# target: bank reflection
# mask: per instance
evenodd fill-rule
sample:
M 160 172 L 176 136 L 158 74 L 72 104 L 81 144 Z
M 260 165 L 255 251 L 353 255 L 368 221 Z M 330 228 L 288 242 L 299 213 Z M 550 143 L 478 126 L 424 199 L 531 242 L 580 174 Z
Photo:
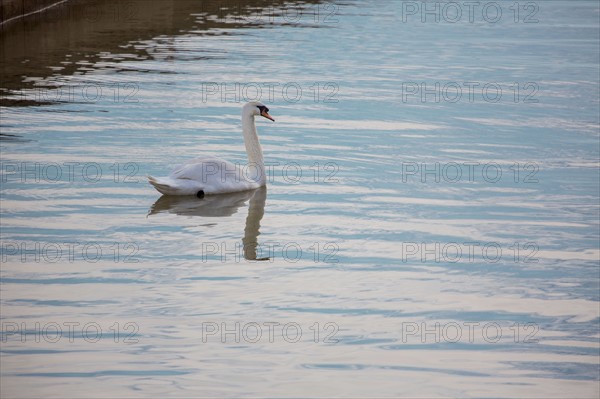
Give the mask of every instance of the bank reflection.
M 257 258 L 258 238 L 260 231 L 260 223 L 264 215 L 267 193 L 266 186 L 255 190 L 226 194 L 207 196 L 201 199 L 193 196 L 161 196 L 150 208 L 148 216 L 164 213 L 169 213 L 183 216 L 206 217 L 228 217 L 238 212 L 240 208 L 244 207 L 249 199 L 248 215 L 245 222 L 244 235 L 242 240 L 244 256 L 246 260 L 265 261 L 270 259 L 266 257 Z
M 276 24 L 289 24 L 290 18 L 280 18 L 287 15 L 318 12 L 318 0 L 306 0 L 297 4 L 281 1 L 269 2 L 265 0 L 200 1 L 195 0 L 88 0 L 67 2 L 43 12 L 0 26 L 0 106 L 28 106 L 64 102 L 65 98 L 55 101 L 50 98 L 35 96 L 29 90 L 45 88 L 54 88 L 64 83 L 62 78 L 77 75 L 85 75 L 94 70 L 105 69 L 109 72 L 125 73 L 133 71 L 130 67 L 119 67 L 121 62 L 141 61 L 151 59 L 187 60 L 186 55 L 175 47 L 175 38 L 185 35 L 227 35 L 233 29 L 254 29 Z M 205 54 L 206 58 L 227 56 L 219 52 L 215 54 Z M 136 73 L 145 71 L 133 68 Z

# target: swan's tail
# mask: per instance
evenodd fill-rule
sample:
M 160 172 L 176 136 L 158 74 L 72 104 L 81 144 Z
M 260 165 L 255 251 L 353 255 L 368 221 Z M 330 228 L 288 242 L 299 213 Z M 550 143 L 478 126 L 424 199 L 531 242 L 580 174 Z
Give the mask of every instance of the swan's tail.
M 203 185 L 191 179 L 182 179 L 167 177 L 156 178 L 151 176 L 147 176 L 149 183 L 158 191 L 163 194 L 168 195 L 184 196 L 187 195 L 197 195 L 201 191 L 203 195 L 205 189 Z
M 169 195 L 180 195 L 180 189 L 173 185 L 169 184 L 169 182 L 162 179 L 153 177 L 148 175 L 148 182 L 158 191 L 162 194 Z

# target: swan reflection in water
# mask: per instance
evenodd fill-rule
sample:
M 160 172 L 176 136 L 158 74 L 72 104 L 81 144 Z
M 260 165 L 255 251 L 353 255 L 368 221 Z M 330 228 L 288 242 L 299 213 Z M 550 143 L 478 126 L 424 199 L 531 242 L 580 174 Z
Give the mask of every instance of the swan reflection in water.
M 258 236 L 260 232 L 260 223 L 263 217 L 267 193 L 267 188 L 264 186 L 254 190 L 216 195 L 209 195 L 201 199 L 194 196 L 171 196 L 163 195 L 151 206 L 148 217 L 159 213 L 170 213 L 185 216 L 214 217 L 228 217 L 236 213 L 249 199 L 249 208 L 244 231 L 244 236 L 242 240 L 243 246 L 244 258 L 248 260 L 265 261 L 270 258 L 257 258 Z

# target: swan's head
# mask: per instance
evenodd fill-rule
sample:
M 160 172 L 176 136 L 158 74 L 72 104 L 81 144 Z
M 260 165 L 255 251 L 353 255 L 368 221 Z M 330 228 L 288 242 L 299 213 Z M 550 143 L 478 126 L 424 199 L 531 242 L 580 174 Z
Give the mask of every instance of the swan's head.
M 276 121 L 269 115 L 269 108 L 260 102 L 256 101 L 252 101 L 244 105 L 244 112 L 249 112 L 251 115 L 256 116 L 260 115 L 272 121 Z

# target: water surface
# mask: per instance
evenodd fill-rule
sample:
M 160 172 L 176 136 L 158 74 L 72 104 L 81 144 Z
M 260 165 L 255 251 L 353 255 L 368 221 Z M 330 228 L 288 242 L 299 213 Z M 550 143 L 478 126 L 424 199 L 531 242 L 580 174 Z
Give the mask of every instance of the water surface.
M 392 1 L 376 5 L 364 1 L 266 4 L 260 1 L 231 2 L 226 9 L 190 1 L 143 1 L 72 2 L 48 14 L 7 26 L 2 32 L 2 186 L 1 351 L 2 397 L 597 397 L 599 393 L 599 97 L 599 6 L 595 1 L 540 1 L 521 5 L 517 16 L 513 2 L 499 2 L 503 15 L 464 12 L 461 20 L 440 4 L 439 22 L 421 14 L 421 3 Z M 144 177 L 165 175 L 177 163 L 209 153 L 243 165 L 246 159 L 241 135 L 240 107 L 255 96 L 268 105 L 277 122 L 257 121 L 269 172 L 267 189 L 216 198 L 160 198 Z

